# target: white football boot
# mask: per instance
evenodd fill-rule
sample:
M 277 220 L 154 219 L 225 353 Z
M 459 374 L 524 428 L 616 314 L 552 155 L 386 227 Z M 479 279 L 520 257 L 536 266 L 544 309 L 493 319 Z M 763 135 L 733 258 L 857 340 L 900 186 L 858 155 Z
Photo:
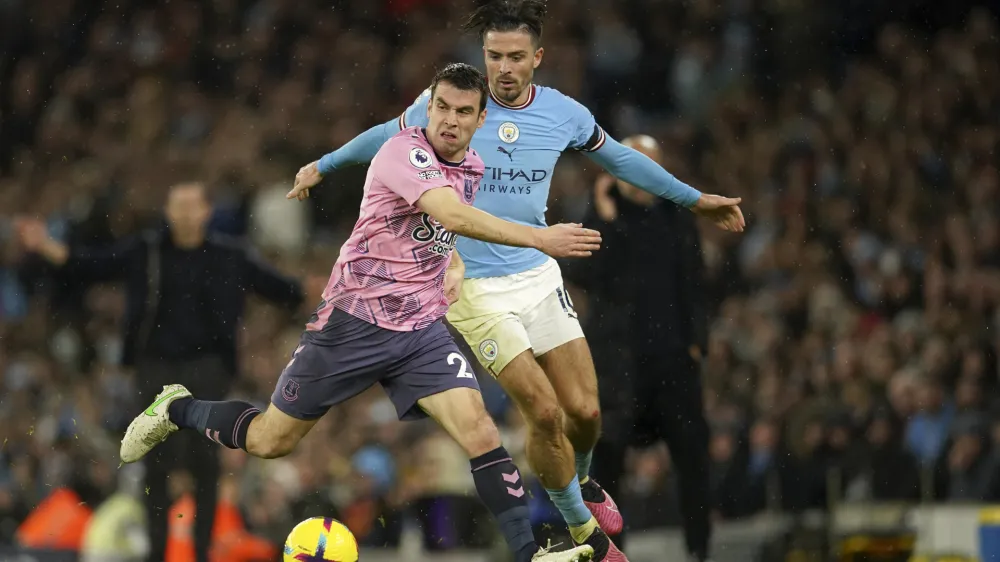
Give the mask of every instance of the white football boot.
M 548 546 L 539 550 L 532 558 L 532 562 L 588 562 L 592 560 L 594 555 L 594 549 L 588 545 L 583 545 L 575 547 L 569 550 L 557 552 L 550 552 L 552 546 L 550 541 Z
M 130 424 L 121 442 L 120 457 L 124 463 L 132 463 L 141 459 L 159 444 L 167 439 L 170 435 L 178 430 L 178 426 L 170 421 L 168 410 L 171 403 L 178 399 L 192 397 L 191 393 L 183 386 L 178 384 L 164 386 L 162 391 L 157 395 L 153 403 L 135 418 Z

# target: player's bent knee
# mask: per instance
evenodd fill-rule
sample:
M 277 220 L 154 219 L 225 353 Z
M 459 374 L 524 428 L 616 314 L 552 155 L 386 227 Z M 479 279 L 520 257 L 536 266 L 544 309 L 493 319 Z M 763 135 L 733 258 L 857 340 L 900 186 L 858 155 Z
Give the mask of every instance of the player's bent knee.
M 472 458 L 485 454 L 500 446 L 500 438 L 498 429 L 486 409 L 481 394 L 477 389 L 463 387 L 452 389 L 419 399 L 418 405 L 440 425 L 466 452 Z
M 266 459 L 271 459 L 283 457 L 293 452 L 298 443 L 314 424 L 315 420 L 311 421 L 299 420 L 288 415 L 273 407 L 269 407 L 267 411 L 253 420 L 247 434 L 247 451 L 254 456 Z
M 599 423 L 601 418 L 601 414 L 599 402 L 595 396 L 593 400 L 588 399 L 578 400 L 564 406 L 566 416 L 576 423 Z
M 551 403 L 541 404 L 533 408 L 528 413 L 528 417 L 527 422 L 532 429 L 538 433 L 545 435 L 554 435 L 563 433 L 564 416 L 563 412 L 559 405 L 553 400 Z
M 283 457 L 289 455 L 295 448 L 297 442 L 290 439 L 283 439 L 277 436 L 269 436 L 259 441 L 256 441 L 251 448 L 251 453 L 258 457 L 265 459 L 274 459 Z
M 297 436 L 288 432 L 276 431 L 263 431 L 247 441 L 247 445 L 248 451 L 255 456 L 265 459 L 271 459 L 280 458 L 289 455 L 295 448 L 299 440 Z
M 501 440 L 499 431 L 490 416 L 484 412 L 475 425 L 474 429 L 466 434 L 462 439 L 462 445 L 471 459 L 485 454 L 496 449 L 501 446 Z
M 530 429 L 535 433 L 550 434 L 561 433 L 563 429 L 564 415 L 554 390 L 546 377 L 545 373 L 537 363 L 529 350 L 517 356 L 497 378 L 504 389 L 516 402 Z
M 523 397 L 519 405 L 526 422 L 532 431 L 543 434 L 554 434 L 562 432 L 565 418 L 563 410 L 557 399 L 551 391 L 545 392 L 538 388 L 539 392 L 529 394 Z

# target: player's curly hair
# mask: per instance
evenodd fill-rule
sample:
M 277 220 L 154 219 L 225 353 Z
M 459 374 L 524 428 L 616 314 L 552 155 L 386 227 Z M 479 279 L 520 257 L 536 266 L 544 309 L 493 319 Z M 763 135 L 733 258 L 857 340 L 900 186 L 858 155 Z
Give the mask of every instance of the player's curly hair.
M 540 42 L 547 8 L 544 0 L 490 0 L 473 11 L 463 27 L 467 30 L 477 32 L 481 39 L 490 31 L 524 31 L 531 35 L 536 45 Z
M 486 108 L 488 89 L 485 75 L 477 68 L 465 63 L 452 63 L 437 72 L 433 78 L 430 88 L 432 99 L 439 83 L 445 82 L 461 91 L 477 91 L 480 95 L 479 112 Z

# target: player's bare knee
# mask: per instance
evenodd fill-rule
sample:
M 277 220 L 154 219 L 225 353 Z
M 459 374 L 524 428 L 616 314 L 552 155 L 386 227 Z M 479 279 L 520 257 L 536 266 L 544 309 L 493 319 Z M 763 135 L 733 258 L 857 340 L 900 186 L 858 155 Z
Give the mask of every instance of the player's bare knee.
M 248 451 L 255 456 L 266 459 L 273 459 L 286 456 L 294 450 L 299 440 L 296 435 L 286 432 L 274 430 L 264 425 L 260 431 L 248 436 L 247 445 Z
M 471 459 L 480 456 L 496 449 L 501 446 L 501 440 L 499 432 L 495 424 L 492 419 L 487 413 L 483 412 L 483 414 L 476 423 L 473 430 L 465 434 L 462 439 L 462 444 Z
M 284 438 L 281 436 L 274 435 L 268 436 L 254 443 L 252 453 L 256 456 L 266 459 L 271 459 L 280 458 L 286 456 L 292 452 L 296 445 L 296 441 L 292 438 Z
M 547 402 L 535 406 L 530 413 L 530 419 L 526 420 L 532 429 L 536 432 L 543 435 L 555 435 L 563 433 L 564 415 L 562 409 L 555 401 Z
M 577 400 L 564 406 L 566 416 L 573 422 L 577 424 L 600 424 L 601 414 L 599 403 L 595 396 L 594 400 L 586 399 Z

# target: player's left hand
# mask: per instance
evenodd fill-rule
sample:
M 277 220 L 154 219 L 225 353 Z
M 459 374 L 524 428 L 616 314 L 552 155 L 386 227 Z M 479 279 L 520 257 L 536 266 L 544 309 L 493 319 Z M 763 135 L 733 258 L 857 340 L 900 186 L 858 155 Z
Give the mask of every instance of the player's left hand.
M 322 180 L 322 176 L 318 169 L 318 160 L 300 168 L 296 175 L 292 189 L 286 196 L 287 199 L 296 199 L 302 201 L 309 197 L 310 190 Z
M 599 250 L 602 239 L 600 232 L 585 228 L 579 223 L 562 223 L 536 230 L 540 242 L 534 247 L 553 258 L 581 258 L 591 256 L 593 252 Z
M 739 206 L 742 198 L 731 198 L 703 193 L 691 210 L 696 214 L 712 221 L 721 229 L 731 232 L 743 232 L 745 225 L 745 221 Z
M 465 273 L 464 267 L 448 267 L 445 274 L 444 287 L 444 293 L 449 306 L 453 304 L 459 300 Z

